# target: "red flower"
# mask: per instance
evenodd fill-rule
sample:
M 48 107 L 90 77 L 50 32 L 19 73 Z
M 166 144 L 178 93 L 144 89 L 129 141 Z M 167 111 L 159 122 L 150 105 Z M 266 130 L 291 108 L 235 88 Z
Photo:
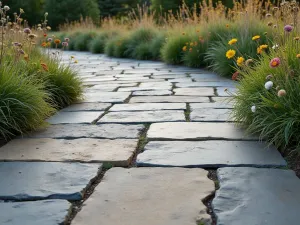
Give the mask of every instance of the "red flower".
M 232 76 L 232 80 L 236 80 L 234 81 L 238 80 L 239 72 L 237 70 Z

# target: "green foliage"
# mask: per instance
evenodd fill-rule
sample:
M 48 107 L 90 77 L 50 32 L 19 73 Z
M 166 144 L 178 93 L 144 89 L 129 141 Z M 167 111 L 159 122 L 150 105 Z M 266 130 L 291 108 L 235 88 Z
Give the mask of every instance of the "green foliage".
M 151 45 L 149 43 L 145 42 L 146 43 L 141 43 L 138 45 L 137 45 L 132 54 L 131 53 L 132 58 L 140 60 L 148 60 L 152 59 L 152 54 Z
M 105 54 L 109 55 L 107 56 L 112 56 L 122 58 L 130 57 L 129 56 L 127 53 L 128 45 L 129 40 L 127 36 L 116 36 L 116 37 L 112 39 L 107 41 L 107 43 L 105 47 Z
M 162 48 L 166 41 L 166 36 L 165 34 L 160 32 L 160 33 L 155 36 L 152 40 L 150 44 L 150 48 L 152 53 L 152 58 L 156 60 L 162 59 L 161 58 L 161 48 Z
M 76 36 L 74 41 L 74 50 L 81 51 L 87 51 L 89 48 L 92 40 L 96 37 L 96 33 L 94 32 L 90 32 L 86 33 L 83 33 Z
M 137 0 L 98 0 L 101 14 L 101 17 L 123 16 L 127 15 L 129 11 L 133 10 L 132 9 L 137 7 L 137 6 L 140 2 Z

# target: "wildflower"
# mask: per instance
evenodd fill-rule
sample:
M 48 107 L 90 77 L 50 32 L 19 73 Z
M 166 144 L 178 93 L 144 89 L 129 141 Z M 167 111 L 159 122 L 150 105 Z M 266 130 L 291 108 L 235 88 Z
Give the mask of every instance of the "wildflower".
M 299 41 L 300 39 L 300 37 L 298 36 L 296 37 L 294 37 L 295 42 L 296 41 Z
M 51 30 L 51 27 L 49 26 L 46 27 L 47 30 Z
M 62 42 L 58 39 L 55 39 L 54 42 L 56 44 L 60 44 Z
M 201 31 L 199 30 L 195 31 L 198 33 Z
M 25 54 L 24 50 L 20 49 L 19 52 L 20 54 L 24 55 Z
M 192 42 L 191 41 L 190 46 L 194 46 L 194 43 Z
M 261 54 L 262 52 L 262 50 L 259 46 L 257 49 L 257 54 Z
M 46 18 L 48 16 L 48 12 L 45 12 L 44 16 L 45 14 Z
M 50 47 L 51 46 L 51 42 L 47 42 L 47 47 Z
M 23 31 L 25 32 L 23 33 L 30 34 L 31 32 L 32 31 L 28 28 L 25 28 Z
M 226 28 L 229 28 L 229 24 L 226 24 Z
M 274 50 L 280 47 L 278 46 L 280 45 L 276 44 L 272 46 L 273 51 Z
M 193 49 L 191 48 L 190 47 L 189 52 L 192 52 Z
M 33 39 L 37 37 L 38 36 L 34 34 L 30 34 L 27 36 L 31 39 Z
M 43 25 L 39 24 L 38 23 L 38 27 L 41 27 Z
M 198 42 L 196 40 L 194 43 L 194 46 L 197 46 L 198 44 Z
M 76 57 L 72 56 L 71 55 L 71 59 L 74 59 Z
M 256 106 L 254 105 L 251 107 L 251 110 L 254 114 L 256 111 Z
M 277 29 L 277 25 L 273 25 L 274 30 L 276 27 Z
M 238 57 L 237 60 L 237 64 L 238 66 L 242 66 L 244 63 L 245 59 L 242 57 Z
M 24 60 L 29 61 L 29 55 L 27 54 L 24 55 Z
M 232 80 L 238 80 L 239 72 L 237 70 L 232 76 Z
M 296 57 L 299 58 L 300 58 L 300 54 L 297 54 Z
M 46 42 L 42 42 L 41 46 L 44 47 L 48 46 L 47 45 L 47 43 Z
M 66 41 L 64 42 L 69 42 L 71 40 L 68 38 L 63 39 Z
M 282 89 L 278 91 L 278 94 L 277 92 L 278 97 L 282 97 L 286 95 L 286 91 L 283 89 Z
M 52 42 L 53 39 L 52 38 L 48 38 L 47 40 L 48 42 Z
M 253 59 L 249 59 L 245 61 L 245 65 L 248 66 L 254 62 Z
M 20 9 L 20 13 L 25 13 L 23 9 L 21 7 Z
M 265 88 L 268 90 L 270 90 L 273 86 L 273 82 L 271 81 L 267 81 L 265 84 Z
M 269 12 L 268 14 L 267 12 L 266 17 L 271 17 L 272 16 Z
M 228 43 L 229 45 L 233 45 L 233 44 L 237 43 L 238 40 L 235 38 L 231 39 Z
M 46 32 L 45 34 L 43 34 L 44 37 L 48 37 L 47 36 Z
M 266 80 L 269 80 L 273 78 L 273 76 L 271 74 L 266 76 Z
M 236 52 L 237 51 L 231 49 L 226 52 L 226 57 L 229 59 L 233 58 L 235 56 Z
M 184 46 L 182 49 L 184 52 L 187 51 L 187 46 Z
M 268 22 L 267 24 L 268 26 L 272 26 L 273 24 L 273 22 Z
M 43 63 L 40 64 L 44 70 L 48 72 L 49 70 L 47 64 Z
M 284 25 L 284 30 L 287 32 L 291 32 L 293 29 L 294 28 L 290 25 L 286 25 L 285 27 Z
M 74 63 L 78 63 L 78 60 L 75 60 Z
M 269 65 L 270 65 L 271 68 L 274 68 L 280 65 L 280 59 L 279 58 L 275 58 L 271 60 Z
M 261 54 L 263 50 L 268 48 L 268 45 L 264 44 L 265 45 L 260 45 L 257 49 L 257 53 L 260 54 Z
M 62 42 L 62 46 L 67 47 L 68 46 L 68 42 Z
M 22 45 L 22 44 L 18 42 L 12 42 L 13 45 L 17 47 L 23 46 Z
M 252 37 L 252 40 L 255 41 L 260 39 L 260 36 L 258 35 L 256 35 Z
M 10 7 L 6 5 L 2 8 L 6 11 L 9 11 L 10 9 Z

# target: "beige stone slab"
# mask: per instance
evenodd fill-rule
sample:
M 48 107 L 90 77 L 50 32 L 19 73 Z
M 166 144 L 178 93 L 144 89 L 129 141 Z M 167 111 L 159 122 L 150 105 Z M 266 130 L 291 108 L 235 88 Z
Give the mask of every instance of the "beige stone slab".
M 173 90 L 175 93 L 175 95 L 179 95 L 196 96 L 214 96 L 214 90 L 213 88 L 201 87 L 199 88 L 176 88 Z
M 213 182 L 207 178 L 207 171 L 197 168 L 193 169 L 179 168 L 134 168 L 128 169 L 118 168 L 114 168 L 107 171 L 101 183 L 96 187 L 94 192 L 84 204 L 82 209 L 73 220 L 72 225 L 142 225 L 191 225 L 202 224 L 206 225 L 211 224 L 211 218 L 206 212 L 206 206 L 201 202 L 214 191 L 214 186 Z
M 80 162 L 109 162 L 116 166 L 128 166 L 132 158 L 137 146 L 138 140 L 134 139 L 119 139 L 115 140 L 99 139 L 91 139 L 87 138 L 70 140 L 58 139 L 42 138 L 40 139 L 16 139 L 11 141 L 0 149 L 0 161 L 40 161 L 63 162 L 73 161 Z

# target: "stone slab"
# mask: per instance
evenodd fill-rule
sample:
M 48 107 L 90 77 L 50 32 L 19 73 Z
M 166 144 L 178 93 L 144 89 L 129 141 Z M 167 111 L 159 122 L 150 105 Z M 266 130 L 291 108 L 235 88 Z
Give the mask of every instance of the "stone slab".
M 59 112 L 57 113 L 53 116 L 46 120 L 51 124 L 86 124 L 91 123 L 98 120 L 97 119 L 105 112 L 103 111 L 97 111 L 93 112 Z
M 114 140 L 104 139 L 91 139 L 87 138 L 70 140 L 42 138 L 40 139 L 16 139 L 11 141 L 0 149 L 0 161 L 31 161 L 70 162 L 87 162 L 91 163 L 108 162 L 116 166 L 128 166 L 135 151 L 137 146 L 138 140 L 134 139 L 118 139 Z
M 71 225 L 94 225 L 105 224 L 109 225 L 113 224 L 132 225 L 170 225 L 194 225 L 201 222 L 206 225 L 210 224 L 211 218 L 206 212 L 206 207 L 201 201 L 214 191 L 214 185 L 212 181 L 207 178 L 207 171 L 200 169 L 172 168 L 133 168 L 129 169 L 113 168 L 108 171 L 101 182 L 95 189 L 94 193 L 85 203 L 82 209 L 76 216 Z
M 211 102 L 213 103 L 192 103 L 190 104 L 191 110 L 208 108 L 223 109 L 231 109 L 233 108 L 233 104 L 229 102 L 230 103 Z
M 221 122 L 231 122 L 235 120 L 230 116 L 231 110 L 227 109 L 217 109 L 209 108 L 205 108 L 203 109 L 195 109 L 191 111 L 190 116 L 191 121 L 202 121 Z
M 258 140 L 258 137 L 251 136 L 247 136 L 243 131 L 243 130 L 237 127 L 231 123 L 222 123 L 200 122 L 176 122 L 178 123 L 170 122 L 165 123 L 156 123 L 151 125 L 149 130 L 147 134 L 148 138 L 152 140 L 171 140 L 175 139 L 182 140 Z
M 209 102 L 209 98 L 207 97 L 189 96 L 135 96 L 137 97 L 133 97 L 130 99 L 130 103 L 179 103 L 181 102 L 185 103 L 202 102 L 207 103 Z
M 82 199 L 86 188 L 88 187 L 92 179 L 96 177 L 100 171 L 102 166 L 101 164 L 64 163 L 56 162 L 1 162 L 0 165 L 0 200 L 12 200 L 25 201 L 32 200 L 55 199 L 78 200 Z
M 64 224 L 66 218 L 69 213 L 69 210 L 71 205 L 68 201 L 62 200 L 42 200 L 44 201 L 20 202 L 0 202 L 0 224 L 3 225 L 53 225 Z
M 181 82 L 176 84 L 177 87 L 233 87 L 237 84 L 234 82 L 227 81 L 217 82 L 211 82 L 207 81 L 209 82 Z
M 59 138 L 64 139 L 87 138 L 98 138 L 119 139 L 133 139 L 139 137 L 139 133 L 143 130 L 144 126 L 142 125 L 133 125 L 111 124 L 100 124 L 96 125 L 92 124 L 88 125 L 82 124 L 66 124 L 62 125 L 53 125 L 46 128 L 43 128 L 23 136 L 29 138 Z
M 212 88 L 177 88 L 173 90 L 175 93 L 175 95 L 179 95 L 196 96 L 214 96 L 214 89 Z
M 77 103 L 79 104 L 74 104 L 61 110 L 63 112 L 69 112 L 86 111 L 103 111 L 107 109 L 107 108 L 111 106 L 111 104 L 107 103 Z
M 219 87 L 218 86 L 217 91 L 218 96 L 223 96 L 221 97 L 226 96 L 224 97 L 228 96 L 233 95 L 236 93 L 237 89 L 233 87 Z
M 103 116 L 98 122 L 99 123 L 147 123 L 162 122 L 181 121 L 181 122 L 185 121 L 185 117 L 184 112 L 183 110 L 164 110 L 162 111 L 145 111 L 125 112 L 126 111 L 120 112 L 110 112 Z
M 218 225 L 255 225 L 253 224 L 266 225 L 299 224 L 300 194 L 300 181 L 293 171 L 289 170 L 271 169 L 245 168 L 222 168 L 218 170 L 218 175 L 220 186 L 220 188 L 217 192 L 212 204 L 214 212 L 216 215 Z
M 269 146 L 264 143 L 253 141 L 151 141 L 145 146 L 145 151 L 137 156 L 137 165 L 140 166 L 177 167 L 190 167 L 213 168 L 217 168 L 227 166 L 242 167 L 240 166 L 259 167 L 273 167 L 286 166 L 286 162 L 274 146 L 267 147 Z
M 85 96 L 85 100 L 84 98 L 83 102 L 95 102 L 114 103 L 121 103 L 123 102 L 130 96 L 131 92 L 98 92 L 94 93 L 86 93 Z
M 123 111 L 147 111 L 166 110 L 185 110 L 186 108 L 186 104 L 184 103 L 133 103 L 131 104 L 117 104 L 113 105 L 113 107 L 108 110 L 111 111 L 116 111 L 114 112 Z
M 153 90 L 151 91 L 135 91 L 131 94 L 134 96 L 156 96 L 171 95 L 173 94 L 172 91 L 168 90 Z
M 171 90 L 172 88 L 171 84 L 170 86 L 166 86 L 150 87 L 130 87 L 120 88 L 119 87 L 118 92 L 122 92 L 137 91 L 143 91 L 158 90 Z

